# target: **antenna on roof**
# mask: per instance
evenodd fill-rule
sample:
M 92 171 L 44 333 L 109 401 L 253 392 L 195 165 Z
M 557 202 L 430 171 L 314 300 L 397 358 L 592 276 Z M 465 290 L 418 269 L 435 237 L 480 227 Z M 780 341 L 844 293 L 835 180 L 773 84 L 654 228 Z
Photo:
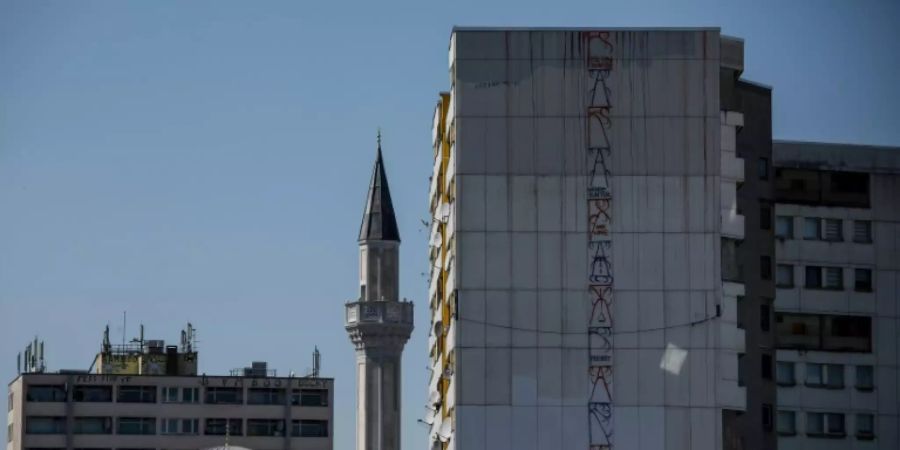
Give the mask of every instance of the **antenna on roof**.
M 312 377 L 318 378 L 320 373 L 321 355 L 316 345 L 313 354 L 313 360 Z

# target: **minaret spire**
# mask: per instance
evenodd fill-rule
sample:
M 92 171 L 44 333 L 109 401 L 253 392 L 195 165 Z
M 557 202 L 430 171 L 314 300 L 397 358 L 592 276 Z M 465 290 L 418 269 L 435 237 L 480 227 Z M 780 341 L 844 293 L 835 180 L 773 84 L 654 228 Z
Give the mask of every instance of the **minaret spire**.
M 361 242 L 377 240 L 386 241 L 400 241 L 400 237 L 389 188 L 381 150 L 381 133 L 379 128 L 377 136 L 377 153 L 369 188 L 358 240 Z

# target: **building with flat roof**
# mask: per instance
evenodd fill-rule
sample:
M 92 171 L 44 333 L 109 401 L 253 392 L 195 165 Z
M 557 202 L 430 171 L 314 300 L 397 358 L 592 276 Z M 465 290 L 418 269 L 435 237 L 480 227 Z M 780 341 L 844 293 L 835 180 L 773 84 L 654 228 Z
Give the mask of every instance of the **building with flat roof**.
M 777 426 L 779 449 L 900 449 L 900 415 L 900 372 L 898 368 L 900 270 L 900 148 L 806 142 L 775 141 L 774 150 L 776 280 L 775 323 L 777 350 Z
M 747 389 L 775 389 L 760 383 L 741 385 L 738 366 L 750 338 L 738 326 L 738 298 L 746 295 L 745 279 L 726 274 L 738 259 L 760 258 L 760 254 L 728 252 L 746 238 L 742 205 L 758 205 L 761 196 L 741 199 L 737 193 L 747 170 L 742 154 L 765 155 L 766 146 L 736 145 L 738 132 L 746 122 L 740 105 L 722 101 L 724 80 L 734 84 L 743 66 L 743 41 L 721 36 L 717 28 L 663 29 L 509 29 L 455 28 L 449 41 L 449 91 L 440 94 L 433 121 L 434 164 L 429 195 L 431 217 L 429 298 L 432 315 L 429 348 L 432 367 L 427 422 L 433 449 L 698 449 L 743 448 L 737 436 L 764 430 L 761 420 L 745 433 L 738 418 L 749 405 Z M 752 302 L 757 305 L 767 286 L 756 283 Z
M 304 377 L 280 377 L 261 363 L 233 371 L 229 376 L 197 375 L 197 353 L 192 340 L 183 334 L 181 347 L 165 347 L 163 341 L 145 341 L 141 338 L 122 346 L 109 345 L 108 332 L 91 371 L 45 372 L 38 353 L 27 351 L 25 369 L 9 384 L 6 450 L 49 450 L 70 449 L 115 450 L 191 450 L 227 446 L 239 446 L 255 450 L 332 450 L 333 396 L 333 379 L 318 377 L 318 351 L 314 357 L 313 375 Z M 184 334 L 190 335 L 194 329 L 189 325 Z

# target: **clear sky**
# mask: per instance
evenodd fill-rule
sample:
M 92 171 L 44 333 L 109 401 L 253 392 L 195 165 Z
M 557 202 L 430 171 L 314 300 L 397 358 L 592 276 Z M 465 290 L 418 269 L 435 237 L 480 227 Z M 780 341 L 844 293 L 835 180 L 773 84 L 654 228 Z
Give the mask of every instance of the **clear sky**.
M 179 329 L 189 320 L 199 329 L 201 370 L 212 375 L 264 359 L 281 374 L 308 370 L 314 344 L 323 352 L 323 375 L 336 378 L 335 449 L 351 450 L 354 430 L 354 352 L 343 328 L 343 303 L 358 293 L 356 238 L 375 149 L 376 127 L 383 127 L 386 164 L 403 239 L 401 293 L 417 302 L 416 331 L 405 352 L 403 446 L 424 449 L 426 430 L 415 421 L 425 413 L 427 324 L 426 247 L 427 191 L 431 165 L 430 124 L 437 92 L 448 87 L 447 40 L 452 25 L 564 26 L 721 26 L 723 33 L 746 39 L 745 77 L 774 87 L 774 130 L 775 138 L 900 145 L 900 1 L 742 1 L 738 2 L 536 1 L 371 2 L 127 1 L 4 1 L 0 2 L 0 379 L 14 379 L 16 354 L 35 333 L 46 341 L 49 368 L 87 368 L 100 343 L 103 327 L 110 323 L 113 339 L 122 339 L 122 311 L 128 310 L 128 338 L 136 336 L 138 321 L 146 325 L 148 337 L 177 341 Z

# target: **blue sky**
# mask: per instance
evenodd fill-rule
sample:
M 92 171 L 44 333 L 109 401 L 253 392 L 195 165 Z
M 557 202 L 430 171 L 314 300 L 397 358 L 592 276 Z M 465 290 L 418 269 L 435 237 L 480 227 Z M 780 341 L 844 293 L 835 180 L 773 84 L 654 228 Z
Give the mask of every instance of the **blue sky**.
M 357 293 L 357 233 L 374 152 L 376 127 L 383 127 L 385 159 L 403 239 L 401 293 L 417 302 L 417 327 L 404 355 L 404 448 L 423 448 L 427 432 L 414 421 L 424 413 L 426 374 L 426 233 L 419 221 L 428 217 L 426 195 L 431 164 L 430 119 L 437 92 L 448 87 L 446 46 L 452 25 L 565 26 L 721 26 L 724 33 L 746 39 L 745 77 L 774 87 L 773 128 L 776 138 L 900 145 L 897 108 L 900 103 L 900 2 L 801 1 L 681 2 L 591 1 L 321 2 L 143 1 L 4 1 L 0 2 L 0 378 L 9 381 L 15 376 L 15 355 L 35 333 L 46 341 L 50 368 L 87 368 L 108 322 L 114 339 L 121 339 L 121 311 L 128 310 L 130 339 L 143 321 L 149 337 L 174 341 L 188 319 L 199 329 L 201 368 L 206 373 L 222 373 L 255 360 L 266 360 L 282 374 L 308 369 L 314 344 L 322 350 L 324 375 L 336 377 L 335 449 L 353 448 L 354 355 L 342 326 L 342 304 Z

